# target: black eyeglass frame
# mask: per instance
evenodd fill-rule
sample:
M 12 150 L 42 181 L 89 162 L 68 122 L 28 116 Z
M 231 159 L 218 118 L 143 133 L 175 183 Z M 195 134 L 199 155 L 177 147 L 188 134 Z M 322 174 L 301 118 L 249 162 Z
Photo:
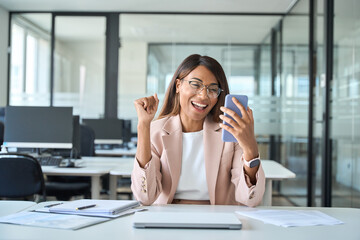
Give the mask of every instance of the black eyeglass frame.
M 194 89 L 196 94 L 199 94 L 204 88 L 205 87 L 207 91 L 207 96 L 210 98 L 218 98 L 221 93 L 221 92 L 225 91 L 219 87 L 218 88 L 217 96 L 215 97 L 210 97 L 209 92 L 209 87 L 216 85 L 218 86 L 218 84 L 215 84 L 205 85 L 200 81 L 195 80 L 191 80 L 181 79 L 181 81 L 187 81 L 189 83 L 190 87 Z M 193 87 L 191 83 L 193 82 L 196 82 L 197 84 L 202 85 L 199 89 Z

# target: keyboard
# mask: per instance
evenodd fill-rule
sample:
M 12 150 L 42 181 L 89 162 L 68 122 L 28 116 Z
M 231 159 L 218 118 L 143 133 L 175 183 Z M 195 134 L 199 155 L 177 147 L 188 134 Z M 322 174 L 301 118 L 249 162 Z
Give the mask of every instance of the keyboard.
M 39 162 L 41 166 L 58 166 L 62 160 L 63 158 L 60 156 L 40 156 L 36 157 L 36 158 Z

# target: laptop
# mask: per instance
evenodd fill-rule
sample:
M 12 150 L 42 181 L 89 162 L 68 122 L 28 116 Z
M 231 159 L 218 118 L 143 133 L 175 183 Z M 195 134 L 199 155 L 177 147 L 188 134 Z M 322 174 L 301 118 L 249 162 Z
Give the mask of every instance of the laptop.
M 204 212 L 157 212 L 147 211 L 145 212 L 136 212 L 134 216 L 133 223 L 133 227 L 138 228 L 193 228 L 208 229 L 212 228 L 219 229 L 231 229 L 238 230 L 242 228 L 242 224 L 239 220 L 234 213 L 226 213 Z

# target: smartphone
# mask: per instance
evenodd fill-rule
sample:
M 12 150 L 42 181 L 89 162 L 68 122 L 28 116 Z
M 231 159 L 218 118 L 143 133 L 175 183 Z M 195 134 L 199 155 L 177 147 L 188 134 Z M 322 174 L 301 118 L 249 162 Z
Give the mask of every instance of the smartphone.
M 247 110 L 248 102 L 248 97 L 245 95 L 239 95 L 228 94 L 225 98 L 225 103 L 224 107 L 228 108 L 232 110 L 237 113 L 241 118 L 242 116 L 240 109 L 233 103 L 232 98 L 235 97 Z M 237 141 L 233 135 L 229 132 L 223 129 L 222 130 L 222 140 L 225 142 L 237 142 Z M 232 119 L 234 119 L 232 117 L 225 113 L 224 114 L 224 115 Z M 231 126 L 224 121 L 223 121 L 223 125 L 224 124 Z

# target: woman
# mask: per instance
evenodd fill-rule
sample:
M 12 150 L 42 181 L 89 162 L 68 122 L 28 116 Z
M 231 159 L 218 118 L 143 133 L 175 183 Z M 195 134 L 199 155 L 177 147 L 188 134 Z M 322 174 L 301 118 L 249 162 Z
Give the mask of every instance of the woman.
M 246 162 L 259 157 L 257 144 L 254 133 L 254 122 L 251 108 L 246 109 L 234 98 L 234 102 L 241 111 L 243 119 L 231 110 L 223 107 L 225 95 L 229 93 L 227 81 L 222 67 L 214 58 L 194 54 L 188 57 L 181 63 L 174 75 L 165 95 L 164 104 L 157 120 L 152 122 L 157 110 L 159 101 L 156 95 L 139 99 L 134 102 L 138 116 L 138 144 L 132 177 L 132 190 L 134 195 L 143 205 L 179 203 L 235 205 L 257 206 L 261 201 L 265 188 L 265 178 L 261 164 L 251 168 Z M 221 138 L 221 128 L 228 130 L 236 139 L 238 143 L 223 142 Z M 220 115 L 221 111 L 231 115 L 235 120 Z M 220 123 L 221 119 L 230 124 L 233 128 Z

